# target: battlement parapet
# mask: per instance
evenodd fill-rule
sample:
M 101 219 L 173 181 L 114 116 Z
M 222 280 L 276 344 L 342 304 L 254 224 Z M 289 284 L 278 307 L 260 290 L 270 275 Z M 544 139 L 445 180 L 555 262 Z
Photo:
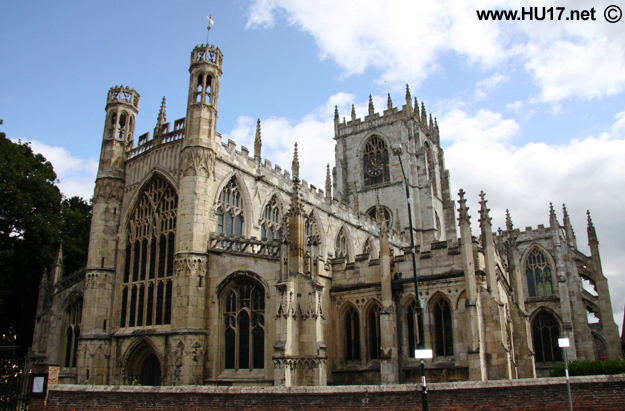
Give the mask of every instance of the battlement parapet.
M 185 117 L 174 121 L 174 130 L 170 131 L 170 123 L 166 123 L 161 126 L 162 134 L 156 138 L 150 140 L 150 132 L 147 132 L 139 136 L 137 147 L 130 149 L 127 153 L 127 159 L 132 159 L 139 155 L 163 144 L 174 142 L 184 139 L 185 127 Z
M 125 103 L 130 105 L 137 109 L 138 109 L 140 97 L 139 93 L 133 89 L 123 85 L 119 85 L 110 88 L 107 97 L 107 105 L 114 103 Z
M 221 70 L 223 62 L 223 55 L 219 48 L 212 45 L 202 44 L 195 47 L 191 54 L 191 64 L 206 62 L 216 65 Z

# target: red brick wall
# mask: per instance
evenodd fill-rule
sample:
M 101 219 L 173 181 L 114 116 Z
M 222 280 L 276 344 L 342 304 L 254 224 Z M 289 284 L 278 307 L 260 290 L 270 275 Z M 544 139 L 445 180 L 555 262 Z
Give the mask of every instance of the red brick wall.
M 344 411 L 351 410 L 420 410 L 420 392 L 415 391 L 415 385 L 390 386 L 352 386 L 310 387 L 221 387 L 205 386 L 163 387 L 91 386 L 59 385 L 50 388 L 46 411 L 90 410 L 94 411 L 175 410 L 203 411 L 208 410 L 317 410 L 328 409 Z M 429 384 L 430 410 L 547 410 L 551 411 L 568 410 L 568 402 L 566 386 L 563 378 L 487 382 L 483 383 L 472 382 Z M 571 378 L 574 409 L 581 410 L 625 410 L 625 375 L 619 376 L 577 377 Z

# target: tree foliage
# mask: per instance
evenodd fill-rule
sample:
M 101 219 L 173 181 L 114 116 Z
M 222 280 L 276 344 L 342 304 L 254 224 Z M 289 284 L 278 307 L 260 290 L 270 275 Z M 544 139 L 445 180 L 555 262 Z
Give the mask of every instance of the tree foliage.
M 56 184 L 57 180 L 52 164 L 41 155 L 34 153 L 28 143 L 14 143 L 0 132 L 0 335 L 13 328 L 22 355 L 30 347 L 37 303 L 39 286 L 43 273 L 51 268 L 61 243 L 66 243 L 67 255 L 64 262 L 68 269 L 73 270 L 85 264 L 90 220 L 90 205 L 79 198 L 64 199 Z

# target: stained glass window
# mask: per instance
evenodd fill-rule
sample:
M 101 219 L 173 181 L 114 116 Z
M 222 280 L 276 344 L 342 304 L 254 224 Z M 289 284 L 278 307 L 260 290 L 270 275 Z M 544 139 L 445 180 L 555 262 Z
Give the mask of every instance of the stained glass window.
M 275 194 L 265 207 L 260 221 L 261 227 L 261 239 L 271 241 L 280 238 L 280 229 L 281 215 L 279 203 Z
M 532 324 L 532 331 L 534 347 L 534 350 L 537 362 L 547 362 L 562 361 L 562 355 L 561 350 L 558 345 L 558 340 L 560 336 L 557 321 L 548 313 L 544 311 L 537 315 Z
M 554 294 L 554 290 L 552 276 L 552 269 L 544 254 L 537 249 L 533 249 L 529 254 L 526 263 L 526 274 L 528 285 L 528 291 L 529 297 L 536 297 L 549 296 Z
M 380 306 L 377 304 L 373 304 L 370 308 L 367 315 L 368 335 L 369 360 L 380 359 L 381 336 L 380 333 Z
M 453 355 L 453 330 L 450 306 L 444 298 L 440 298 L 434 305 L 435 335 L 435 346 L 436 350 L 435 355 L 438 357 L 444 357 Z
M 346 311 L 344 316 L 345 338 L 345 360 L 347 361 L 360 360 L 360 336 L 358 312 L 355 307 L 351 306 Z

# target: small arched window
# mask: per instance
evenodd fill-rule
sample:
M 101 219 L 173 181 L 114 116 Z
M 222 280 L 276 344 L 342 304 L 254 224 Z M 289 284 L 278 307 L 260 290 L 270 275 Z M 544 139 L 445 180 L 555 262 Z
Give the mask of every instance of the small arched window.
M 529 297 L 539 297 L 554 295 L 554 289 L 552 277 L 552 269 L 547 259 L 543 253 L 537 249 L 533 249 L 529 254 L 526 261 L 526 275 L 528 286 L 528 293 Z
M 261 229 L 261 239 L 271 241 L 275 239 L 280 239 L 281 219 L 280 205 L 275 194 L 265 207 L 260 221 Z
M 221 298 L 223 317 L 224 369 L 243 370 L 264 369 L 265 318 L 264 314 L 265 306 L 265 298 L 263 286 L 253 279 L 246 277 L 241 277 L 234 280 L 232 284 L 224 290 Z
M 372 136 L 365 144 L 363 152 L 364 185 L 369 186 L 390 181 L 389 174 L 389 156 L 387 147 L 383 139 L 377 136 Z
M 535 356 L 536 356 L 536 362 L 547 362 L 562 361 L 562 355 L 561 350 L 558 345 L 558 340 L 560 337 L 560 333 L 557 321 L 555 319 L 552 315 L 547 312 L 543 311 L 536 316 L 532 324 L 532 332 Z
M 433 307 L 435 335 L 434 334 L 435 342 L 435 349 L 436 347 L 435 355 L 438 357 L 445 357 L 453 355 L 453 329 L 450 305 L 445 299 L 441 297 L 435 302 Z
M 82 299 L 80 298 L 72 303 L 66 310 L 65 314 L 66 318 L 65 341 L 65 351 L 64 368 L 75 368 L 76 366 L 77 359 L 78 339 L 80 335 L 80 328 L 82 313 Z
M 358 313 L 357 309 L 353 306 L 350 306 L 345 312 L 344 316 L 345 356 L 345 361 L 351 361 L 360 360 L 360 329 Z

